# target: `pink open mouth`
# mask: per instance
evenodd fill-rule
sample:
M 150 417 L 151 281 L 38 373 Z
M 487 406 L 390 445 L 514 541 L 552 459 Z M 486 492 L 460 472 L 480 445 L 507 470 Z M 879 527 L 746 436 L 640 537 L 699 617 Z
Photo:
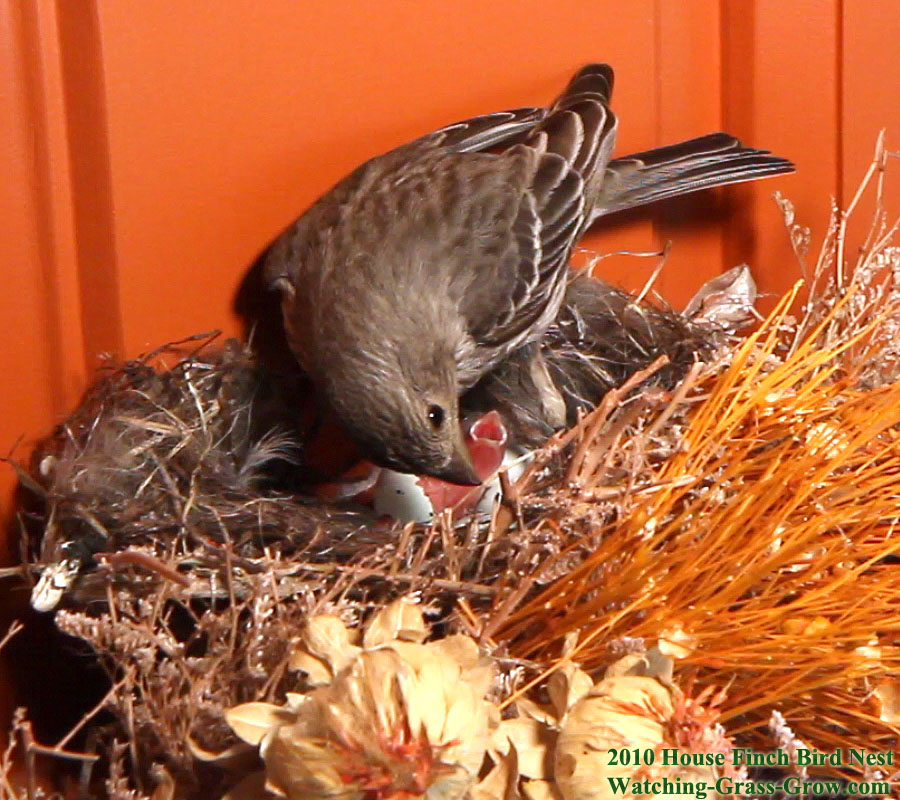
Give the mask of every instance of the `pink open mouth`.
M 491 411 L 474 422 L 466 436 L 466 443 L 473 463 L 479 478 L 484 481 L 494 474 L 501 464 L 505 453 L 508 436 L 503 420 L 497 411 Z M 453 517 L 456 518 L 472 508 L 477 503 L 484 491 L 484 486 L 459 486 L 433 477 L 418 477 L 418 482 L 429 499 L 436 515 L 449 508 L 453 510 Z

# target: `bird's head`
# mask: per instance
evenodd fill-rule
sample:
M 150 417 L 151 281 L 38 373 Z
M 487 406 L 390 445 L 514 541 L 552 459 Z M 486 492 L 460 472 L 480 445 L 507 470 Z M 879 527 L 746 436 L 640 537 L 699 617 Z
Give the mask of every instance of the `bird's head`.
M 471 460 L 460 425 L 456 365 L 452 353 L 439 346 L 431 347 L 424 341 L 418 347 L 409 345 L 397 350 L 387 347 L 376 352 L 358 352 L 340 368 L 330 370 L 326 383 L 328 400 L 348 432 L 375 463 L 400 471 L 431 476 L 459 485 L 477 485 L 481 483 Z

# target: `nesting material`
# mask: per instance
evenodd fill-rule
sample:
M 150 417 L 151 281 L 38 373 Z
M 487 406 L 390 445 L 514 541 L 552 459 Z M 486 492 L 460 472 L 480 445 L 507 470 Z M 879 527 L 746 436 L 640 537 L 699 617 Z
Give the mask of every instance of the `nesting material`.
M 642 303 L 596 279 L 579 274 L 571 282 L 564 309 L 539 351 L 524 352 L 463 399 L 471 414 L 484 402 L 490 409 L 472 422 L 468 440 L 472 458 L 488 489 L 480 494 L 424 477 L 403 476 L 385 470 L 374 486 L 374 514 L 360 505 L 325 501 L 290 479 L 305 458 L 309 423 L 302 414 L 316 402 L 298 376 L 272 375 L 245 346 L 233 341 L 217 349 L 202 335 L 120 365 L 110 364 L 73 414 L 35 451 L 33 472 L 21 476 L 42 505 L 26 556 L 39 572 L 31 603 L 39 611 L 53 610 L 64 597 L 81 606 L 104 594 L 110 574 L 131 593 L 150 593 L 160 580 L 179 583 L 199 597 L 225 597 L 225 584 L 241 595 L 243 573 L 265 571 L 267 559 L 345 564 L 381 550 L 378 560 L 396 574 L 396 530 L 375 515 L 429 523 L 446 507 L 456 520 L 481 499 L 462 553 L 430 548 L 436 570 L 425 572 L 455 581 L 493 579 L 508 566 L 501 551 L 492 560 L 471 545 L 484 537 L 500 487 L 497 473 L 502 462 L 507 480 L 520 474 L 524 450 L 595 404 L 610 388 L 636 373 L 660 387 L 672 386 L 724 333 L 720 310 L 733 308 L 736 294 L 728 287 L 692 311 L 695 320 Z M 304 585 L 303 578 L 279 582 L 283 596 Z M 534 384 L 536 362 L 547 381 L 541 387 Z M 283 564 L 278 574 L 294 579 L 297 569 Z M 746 267 L 728 273 L 739 283 L 747 278 Z M 547 394 L 554 396 L 559 413 L 548 413 Z M 345 485 L 336 494 L 354 496 Z

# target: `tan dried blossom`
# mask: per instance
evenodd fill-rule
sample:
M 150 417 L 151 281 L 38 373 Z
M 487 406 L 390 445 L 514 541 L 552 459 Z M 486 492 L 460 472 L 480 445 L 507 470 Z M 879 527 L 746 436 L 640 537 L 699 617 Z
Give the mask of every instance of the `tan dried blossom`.
M 687 783 L 705 784 L 701 789 L 713 797 L 716 778 L 728 772 L 726 765 L 730 762 L 730 744 L 715 722 L 716 713 L 703 705 L 704 695 L 694 700 L 687 698 L 677 687 L 665 685 L 655 678 L 639 675 L 621 675 L 603 679 L 570 709 L 562 723 L 555 755 L 555 782 L 564 800 L 599 800 L 645 794 L 692 794 Z M 715 756 L 723 755 L 724 765 L 716 767 Z M 666 763 L 662 756 L 667 751 L 674 763 Z M 678 763 L 683 757 L 688 763 Z
M 717 722 L 716 706 L 723 698 L 706 691 L 693 700 L 671 683 L 672 661 L 656 647 L 642 655 L 630 654 L 609 667 L 604 678 L 595 684 L 586 673 L 569 661 L 562 663 L 546 684 L 551 704 L 545 707 L 523 698 L 515 702 L 521 716 L 503 721 L 495 733 L 490 755 L 497 766 L 477 788 L 482 789 L 488 781 L 497 782 L 498 772 L 514 779 L 522 775 L 521 791 L 526 797 L 565 800 L 593 800 L 644 794 L 666 794 L 665 779 L 672 794 L 689 793 L 686 782 L 706 781 L 705 789 L 712 797 L 716 777 L 734 774 L 729 768 L 731 746 Z M 664 748 L 689 758 L 689 764 L 662 765 Z M 630 750 L 629 763 L 616 763 L 610 751 Z M 714 762 L 718 754 L 726 764 L 720 767 L 702 762 Z M 479 799 L 488 795 L 478 791 Z
M 352 643 L 353 636 L 333 617 L 311 619 L 303 633 L 294 666 L 306 670 L 316 687 L 304 695 L 290 695 L 284 708 L 264 703 L 247 703 L 230 710 L 226 718 L 237 735 L 258 747 L 266 767 L 266 789 L 291 800 L 314 798 L 372 798 L 380 800 L 421 797 L 440 800 L 463 797 L 476 781 L 491 734 L 499 719 L 495 706 L 484 699 L 493 679 L 493 664 L 480 656 L 475 641 L 463 636 L 452 636 L 425 644 L 401 639 L 424 639 L 425 626 L 419 610 L 401 600 L 376 614 L 364 631 L 362 648 Z M 322 681 L 331 672 L 332 680 Z

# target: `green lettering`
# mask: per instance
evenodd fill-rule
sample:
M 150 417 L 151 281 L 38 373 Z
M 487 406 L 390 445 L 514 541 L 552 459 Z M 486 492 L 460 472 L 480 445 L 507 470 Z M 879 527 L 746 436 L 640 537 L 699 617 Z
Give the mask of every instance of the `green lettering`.
M 733 793 L 733 782 L 731 778 L 726 776 L 718 777 L 715 783 L 715 792 L 721 795 L 729 795 Z

